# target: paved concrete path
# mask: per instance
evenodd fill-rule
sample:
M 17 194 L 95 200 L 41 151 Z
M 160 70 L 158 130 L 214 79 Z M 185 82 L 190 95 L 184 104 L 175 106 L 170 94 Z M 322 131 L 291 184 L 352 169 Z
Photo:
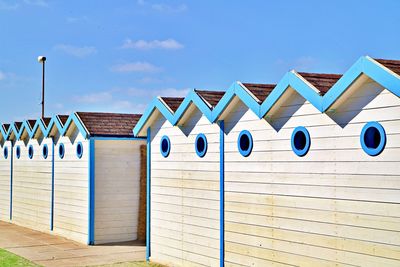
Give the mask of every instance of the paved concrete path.
M 12 224 L 0 221 L 0 247 L 25 258 L 37 264 L 44 266 L 55 266 L 59 267 L 66 266 L 83 266 L 109 264 L 121 262 L 134 261 L 141 261 L 145 260 L 145 246 L 134 242 L 116 244 L 92 246 L 88 246 L 60 237 L 32 230 Z

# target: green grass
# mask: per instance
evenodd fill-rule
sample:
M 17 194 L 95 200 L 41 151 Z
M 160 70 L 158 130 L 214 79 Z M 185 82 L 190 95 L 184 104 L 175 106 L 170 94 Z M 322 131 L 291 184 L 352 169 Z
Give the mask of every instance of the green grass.
M 23 267 L 37 267 L 40 265 L 37 265 L 21 257 L 2 249 L 0 249 L 0 267 L 16 267 L 20 266 Z

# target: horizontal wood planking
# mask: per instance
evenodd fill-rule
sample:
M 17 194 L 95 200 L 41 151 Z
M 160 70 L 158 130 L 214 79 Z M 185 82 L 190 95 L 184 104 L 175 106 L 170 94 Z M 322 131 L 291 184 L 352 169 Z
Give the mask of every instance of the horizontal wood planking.
M 225 126 L 228 130 L 226 138 L 225 170 L 226 242 L 226 260 L 228 264 L 257 265 L 264 261 L 271 261 L 277 264 L 331 266 L 397 266 L 400 258 L 400 202 L 398 196 L 400 192 L 400 159 L 398 155 L 400 144 L 400 102 L 398 98 L 385 90 L 368 87 L 357 91 L 337 109 L 333 115 L 322 114 L 298 95 L 292 98 L 293 102 L 274 111 L 268 121 L 258 119 L 250 110 L 240 103 L 234 113 L 230 114 L 225 122 Z M 364 153 L 360 146 L 359 135 L 363 126 L 367 121 L 379 121 L 387 132 L 386 149 L 377 157 L 370 157 Z M 306 126 L 311 135 L 311 149 L 305 157 L 299 158 L 291 150 L 290 139 L 292 131 L 296 126 Z M 253 153 L 244 159 L 237 151 L 237 139 L 239 132 L 244 129 L 249 130 L 252 134 L 254 142 Z M 172 172 L 172 168 L 165 168 Z
M 179 128 L 173 127 L 161 117 L 157 121 L 152 127 L 151 156 L 152 165 L 151 174 L 151 260 L 163 263 L 169 263 L 176 266 L 219 266 L 219 159 L 213 156 L 219 153 L 219 126 L 210 124 L 196 109 L 190 120 Z M 197 157 L 195 150 L 195 140 L 198 133 L 205 133 L 208 143 L 207 154 L 202 158 Z M 160 153 L 160 140 L 163 135 L 167 135 L 171 142 L 171 151 L 167 158 L 162 157 Z M 209 171 L 206 173 L 198 171 L 202 166 Z M 190 151 L 191 153 L 181 154 L 181 151 Z M 184 132 L 191 132 L 187 137 Z M 167 171 L 171 168 L 175 171 Z
M 51 152 L 52 142 L 51 138 L 44 138 L 40 144 L 37 139 L 29 139 L 26 145 L 22 140 L 16 142 L 14 146 L 13 171 L 13 223 L 41 231 L 50 231 L 51 207 L 52 167 Z M 49 156 L 45 160 L 42 155 L 42 148 L 45 143 L 48 147 Z M 28 156 L 28 149 L 31 144 L 34 150 L 32 160 Z M 16 158 L 16 149 L 19 145 L 20 151 L 20 158 Z
M 3 146 L 0 150 L 0 220 L 5 221 L 9 221 L 10 217 L 10 200 L 11 168 L 11 141 L 6 141 Z M 8 150 L 8 155 L 7 160 L 4 156 L 4 150 L 6 146 Z
M 146 143 L 145 141 L 133 140 L 95 140 L 95 244 L 136 240 L 137 238 L 139 207 L 140 181 L 140 146 Z
M 76 133 L 72 139 L 68 136 L 56 138 L 54 162 L 54 233 L 58 234 L 70 239 L 86 244 L 88 239 L 88 179 L 89 167 L 88 163 L 89 149 L 89 143 L 80 133 Z M 76 154 L 76 146 L 78 142 L 82 142 L 83 148 L 83 157 L 79 159 Z M 59 148 L 61 142 L 65 147 L 65 154 L 63 160 L 59 156 Z

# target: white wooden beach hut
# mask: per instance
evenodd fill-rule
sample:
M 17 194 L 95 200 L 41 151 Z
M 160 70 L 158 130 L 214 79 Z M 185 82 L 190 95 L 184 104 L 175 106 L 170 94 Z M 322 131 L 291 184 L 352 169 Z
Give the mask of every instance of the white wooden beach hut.
M 179 266 L 323 266 L 398 266 L 400 259 L 400 142 L 400 61 L 374 59 L 362 56 L 344 75 L 309 73 L 290 71 L 276 84 L 258 84 L 234 83 L 216 105 L 210 105 L 194 90 L 173 109 L 165 99 L 159 98 L 152 103 L 134 129 L 135 136 L 147 137 L 148 147 L 148 224 L 147 255 L 149 260 Z
M 132 130 L 141 115 L 129 114 L 77 112 L 69 116 L 63 115 L 40 119 L 36 121 L 29 120 L 22 123 L 13 123 L 5 133 L 3 148 L 11 145 L 8 160 L 3 157 L 0 166 L 5 170 L 1 177 L 0 186 L 8 188 L 7 193 L 2 195 L 1 207 L 7 216 L 0 218 L 23 226 L 60 235 L 83 243 L 96 244 L 134 240 L 138 238 L 140 195 L 140 180 L 141 166 L 145 166 L 141 160 L 141 145 L 145 144 L 145 140 L 133 137 Z

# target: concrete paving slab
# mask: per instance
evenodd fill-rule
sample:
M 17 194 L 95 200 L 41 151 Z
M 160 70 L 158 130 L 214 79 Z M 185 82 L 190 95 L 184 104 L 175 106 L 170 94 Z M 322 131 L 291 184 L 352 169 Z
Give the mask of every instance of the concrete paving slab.
M 93 246 L 89 246 L 57 236 L 32 230 L 27 228 L 0 221 L 0 247 L 5 249 L 13 253 L 21 256 L 37 264 L 44 266 L 68 267 L 73 266 L 84 266 L 110 264 L 131 261 L 145 261 L 145 248 L 144 244 L 133 242 Z

